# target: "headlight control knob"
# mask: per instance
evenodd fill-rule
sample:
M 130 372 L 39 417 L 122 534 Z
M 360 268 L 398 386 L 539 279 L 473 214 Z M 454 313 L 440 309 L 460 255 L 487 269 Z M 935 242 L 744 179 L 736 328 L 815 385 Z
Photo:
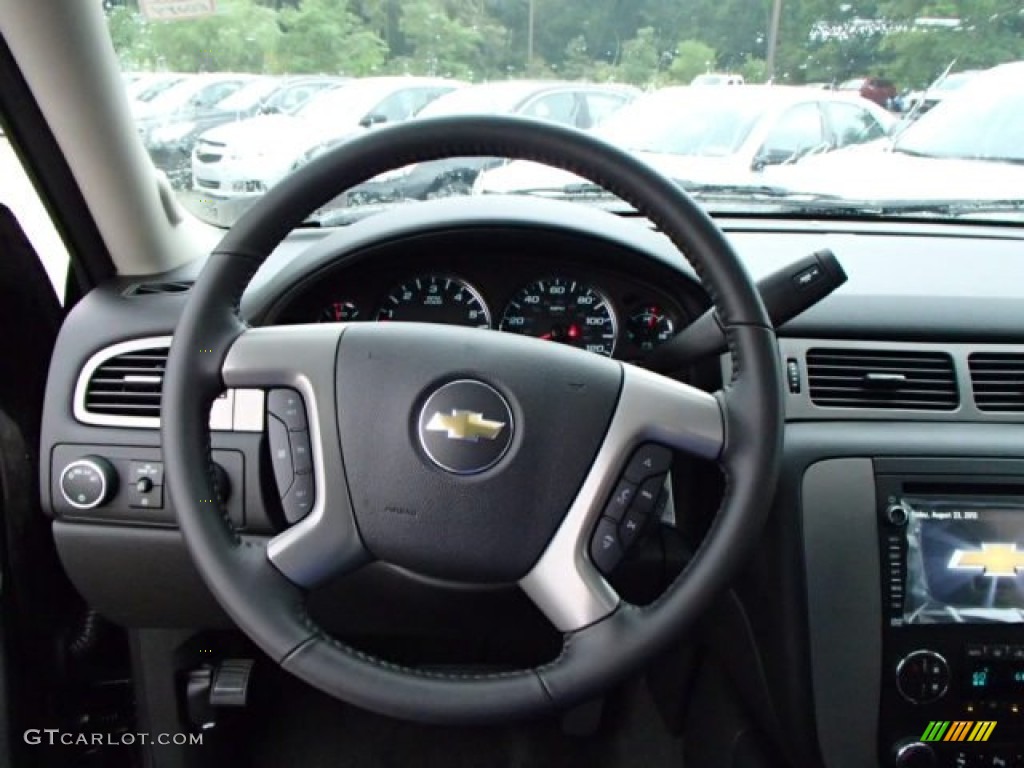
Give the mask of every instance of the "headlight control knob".
M 69 463 L 61 472 L 59 485 L 64 500 L 73 507 L 80 510 L 91 510 L 107 502 L 116 492 L 118 476 L 112 464 L 104 458 L 96 456 L 87 456 Z

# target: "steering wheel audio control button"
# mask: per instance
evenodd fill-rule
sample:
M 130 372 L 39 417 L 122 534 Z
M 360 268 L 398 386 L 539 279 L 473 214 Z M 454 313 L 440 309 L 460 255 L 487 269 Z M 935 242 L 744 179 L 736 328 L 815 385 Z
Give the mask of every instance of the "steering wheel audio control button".
M 618 522 L 624 517 L 630 505 L 634 500 L 637 489 L 636 485 L 626 480 L 621 480 L 618 484 L 604 509 L 604 516 Z
M 308 426 L 304 403 L 300 394 L 294 390 L 288 389 L 274 389 L 269 392 L 267 408 L 269 413 L 281 420 L 289 431 L 307 430 Z
M 284 423 L 278 418 L 271 414 L 268 417 L 268 434 L 271 459 L 278 491 L 282 498 L 286 495 L 293 483 L 294 473 L 291 444 L 288 431 Z
M 635 483 L 641 483 L 652 476 L 665 474 L 671 468 L 672 458 L 672 452 L 667 448 L 653 443 L 649 443 L 642 446 L 635 451 L 624 473 L 625 478 Z
M 312 474 L 299 474 L 295 476 L 290 489 L 282 499 L 282 507 L 286 520 L 290 523 L 296 523 L 307 515 L 312 508 L 314 501 L 314 483 Z
M 603 574 L 607 575 L 612 572 L 622 559 L 624 552 L 618 533 L 618 526 L 615 520 L 603 517 L 595 529 L 591 542 L 590 549 L 591 559 L 597 569 Z
M 289 432 L 289 440 L 294 474 L 304 474 L 312 471 L 311 449 L 309 435 L 308 431 Z

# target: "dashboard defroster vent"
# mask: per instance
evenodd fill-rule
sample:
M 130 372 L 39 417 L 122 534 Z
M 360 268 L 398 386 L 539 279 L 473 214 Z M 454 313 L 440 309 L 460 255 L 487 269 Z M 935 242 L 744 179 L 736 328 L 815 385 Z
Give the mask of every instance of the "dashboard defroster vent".
M 168 347 L 151 347 L 122 352 L 101 362 L 93 371 L 86 386 L 84 407 L 89 413 L 97 414 L 158 419 L 160 414 L 162 384 L 168 353 Z
M 806 357 L 810 399 L 816 405 L 822 407 L 954 411 L 959 405 L 959 396 L 952 356 L 944 352 L 904 350 L 884 350 L 852 348 L 812 348 L 807 351 Z
M 1006 353 L 973 353 L 969 355 L 968 360 L 975 404 L 979 410 L 995 412 L 1024 412 L 1024 354 L 1008 352 Z
M 166 281 L 162 282 L 141 283 L 134 285 L 125 292 L 126 296 L 136 297 L 154 295 L 170 295 L 184 293 L 188 292 L 193 286 L 193 281 Z

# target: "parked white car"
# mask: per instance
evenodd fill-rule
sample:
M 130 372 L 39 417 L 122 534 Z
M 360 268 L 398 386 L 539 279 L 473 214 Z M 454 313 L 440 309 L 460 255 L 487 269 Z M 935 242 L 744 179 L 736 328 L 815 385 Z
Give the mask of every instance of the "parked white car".
M 672 177 L 689 184 L 759 184 L 761 172 L 769 166 L 792 162 L 803 156 L 882 138 L 894 127 L 895 118 L 876 104 L 856 96 L 804 88 L 771 86 L 738 86 L 726 88 L 671 87 L 649 94 L 614 114 L 595 132 L 618 146 L 627 149 Z M 475 193 L 513 193 L 534 190 L 556 190 L 581 181 L 577 176 L 539 164 L 517 161 L 478 176 Z
M 951 94 L 892 139 L 804 160 L 789 168 L 773 169 L 770 178 L 792 190 L 837 196 L 852 200 L 881 200 L 903 204 L 927 201 L 930 206 L 938 201 L 1019 200 L 1024 189 L 1024 61 L 1002 65 L 975 76 L 970 82 Z
M 271 114 L 217 127 L 201 135 L 192 154 L 193 188 L 210 202 L 258 197 L 285 177 L 305 155 L 325 143 L 349 137 L 375 125 L 402 121 L 412 116 L 436 98 L 461 86 L 460 82 L 445 79 L 406 77 L 381 77 L 349 81 L 336 88 L 317 94 L 293 114 Z

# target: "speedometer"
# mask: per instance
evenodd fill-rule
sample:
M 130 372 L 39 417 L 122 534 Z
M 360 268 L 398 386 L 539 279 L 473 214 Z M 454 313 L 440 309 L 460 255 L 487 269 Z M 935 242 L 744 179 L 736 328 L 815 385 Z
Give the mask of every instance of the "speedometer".
M 502 330 L 567 344 L 606 356 L 612 356 L 616 344 L 617 326 L 615 314 L 607 298 L 592 286 L 567 278 L 556 277 L 529 283 L 514 296 L 506 308 L 500 326 Z
M 403 283 L 388 294 L 377 314 L 377 321 L 404 321 L 459 325 L 486 329 L 491 327 L 490 313 L 479 293 L 467 282 L 457 277 L 438 275 L 424 275 Z

